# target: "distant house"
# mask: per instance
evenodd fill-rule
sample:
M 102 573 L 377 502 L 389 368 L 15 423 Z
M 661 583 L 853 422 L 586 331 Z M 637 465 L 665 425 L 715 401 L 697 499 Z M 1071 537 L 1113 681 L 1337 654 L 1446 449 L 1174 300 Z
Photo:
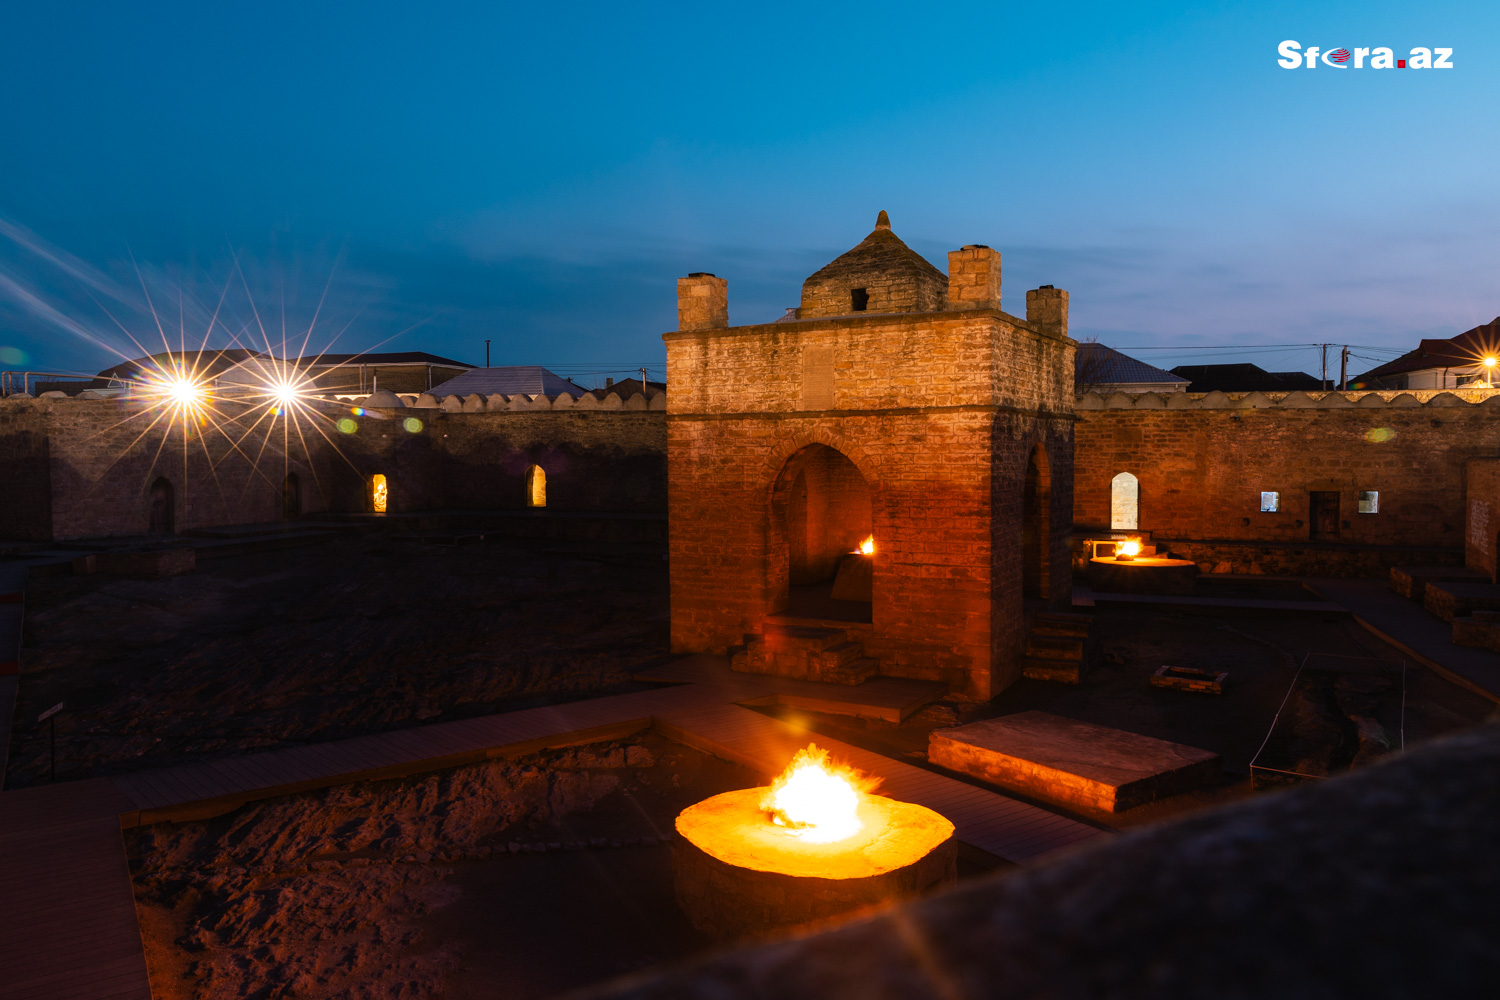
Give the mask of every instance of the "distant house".
M 326 394 L 365 395 L 377 388 L 399 393 L 418 393 L 430 391 L 439 385 L 473 369 L 471 365 L 423 351 L 349 354 L 323 354 L 302 357 L 291 363 L 307 371 L 318 392 Z
M 474 394 L 486 395 L 545 395 L 553 397 L 565 392 L 576 398 L 590 391 L 540 366 L 498 366 L 485 368 L 474 368 L 426 390 L 440 399 L 450 395 L 465 397 Z
M 1490 323 L 1478 326 L 1449 339 L 1422 339 L 1416 349 L 1356 377 L 1350 385 L 1354 388 L 1402 390 L 1447 389 L 1480 383 L 1487 387 L 1495 377 L 1485 359 L 1500 359 L 1500 316 Z
M 1296 390 L 1319 390 L 1333 387 L 1333 382 L 1326 386 L 1318 379 L 1302 371 L 1280 372 L 1269 372 L 1252 363 L 1234 363 L 1230 364 L 1189 365 L 1173 367 L 1172 372 L 1191 382 L 1187 391 L 1194 393 L 1221 392 L 1284 392 Z
M 666 383 L 648 380 L 643 383 L 641 379 L 632 377 L 618 380 L 607 377 L 605 387 L 592 390 L 593 394 L 602 400 L 606 396 L 612 392 L 624 400 L 638 393 L 649 399 L 666 390 Z
M 279 363 L 273 356 L 254 350 L 236 348 L 193 350 L 164 352 L 123 362 L 101 371 L 98 376 L 106 385 L 113 381 L 124 382 L 136 382 L 155 379 L 180 373 L 200 382 L 216 383 L 222 380 L 240 385 L 249 379 L 237 373 L 258 371 Z
M 1075 392 L 1181 392 L 1188 388 L 1188 380 L 1124 354 L 1102 344 L 1084 342 L 1079 344 L 1075 354 Z

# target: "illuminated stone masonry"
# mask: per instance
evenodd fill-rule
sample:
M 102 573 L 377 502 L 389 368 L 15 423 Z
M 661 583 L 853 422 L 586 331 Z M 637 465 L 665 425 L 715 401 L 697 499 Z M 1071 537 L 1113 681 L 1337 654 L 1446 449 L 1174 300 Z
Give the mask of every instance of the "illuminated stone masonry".
M 1019 676 L 1027 597 L 1038 607 L 1066 605 L 1070 589 L 1067 543 L 1071 515 L 1073 342 L 1067 336 L 1067 293 L 1047 286 L 1026 293 L 1026 320 L 1000 309 L 1000 254 L 977 244 L 950 253 L 947 278 L 895 237 L 883 212 L 866 240 L 807 280 L 800 308 L 773 323 L 729 327 L 726 280 L 703 272 L 679 279 L 679 330 L 665 335 L 668 371 L 668 491 L 674 651 L 726 651 L 766 635 L 768 625 L 850 626 L 882 674 L 940 679 L 973 697 L 988 698 Z M 873 543 L 868 602 L 839 599 L 863 589 L 831 587 L 867 539 Z

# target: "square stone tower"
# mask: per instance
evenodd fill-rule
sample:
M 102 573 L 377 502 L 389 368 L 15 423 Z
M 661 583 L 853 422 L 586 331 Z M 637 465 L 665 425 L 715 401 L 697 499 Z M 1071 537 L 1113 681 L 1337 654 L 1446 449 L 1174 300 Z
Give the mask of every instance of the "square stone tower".
M 837 628 L 878 673 L 943 680 L 970 697 L 988 699 L 1019 676 L 1028 612 L 1068 605 L 1073 443 L 1073 342 L 1067 335 L 1068 293 L 1047 286 L 1028 292 L 1024 320 L 1001 311 L 1001 255 L 982 245 L 951 251 L 947 277 L 895 236 L 884 211 L 867 238 L 805 281 L 800 308 L 773 323 L 728 327 L 726 280 L 701 272 L 679 280 L 679 330 L 666 334 L 672 642 L 675 651 L 719 651 Z M 828 663 L 849 646 L 830 640 L 807 656 Z M 873 556 L 858 555 L 865 540 L 873 541 Z

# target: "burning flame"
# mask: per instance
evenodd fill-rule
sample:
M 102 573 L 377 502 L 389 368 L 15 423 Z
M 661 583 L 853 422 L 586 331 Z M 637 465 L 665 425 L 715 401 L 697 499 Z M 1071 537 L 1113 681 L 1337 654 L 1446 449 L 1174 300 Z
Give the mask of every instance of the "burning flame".
M 1141 543 L 1135 539 L 1128 539 L 1119 546 L 1117 554 L 1133 558 L 1139 555 L 1142 549 Z
M 858 553 L 868 556 L 873 555 L 875 548 L 873 535 L 871 535 L 859 545 Z
M 810 744 L 795 755 L 785 771 L 765 790 L 760 805 L 768 812 L 773 823 L 793 829 L 798 837 L 813 843 L 825 843 L 840 840 L 857 833 L 863 826 L 857 814 L 861 794 L 873 790 L 878 782 L 849 767 L 830 763 L 827 751 Z

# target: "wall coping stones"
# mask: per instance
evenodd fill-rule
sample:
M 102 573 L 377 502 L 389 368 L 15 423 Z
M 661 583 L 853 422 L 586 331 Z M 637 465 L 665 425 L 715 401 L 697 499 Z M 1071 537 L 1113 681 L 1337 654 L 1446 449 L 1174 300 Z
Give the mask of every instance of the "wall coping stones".
M 1130 409 L 1342 409 L 1346 408 L 1500 406 L 1500 389 L 1458 389 L 1401 391 L 1385 390 L 1314 391 L 1226 393 L 1216 390 L 1205 394 L 1187 393 L 1127 393 L 1118 390 L 1105 394 L 1090 392 L 1075 396 L 1075 409 L 1080 411 Z

